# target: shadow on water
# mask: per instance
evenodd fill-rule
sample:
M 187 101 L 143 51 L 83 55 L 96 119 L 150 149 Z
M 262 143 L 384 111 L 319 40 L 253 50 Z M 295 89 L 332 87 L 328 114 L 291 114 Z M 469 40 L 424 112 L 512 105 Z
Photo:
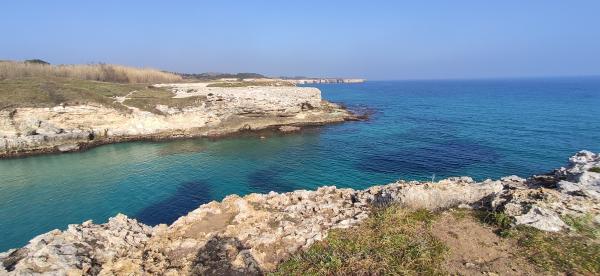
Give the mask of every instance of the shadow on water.
M 252 191 L 252 192 L 263 193 L 267 193 L 271 191 L 280 192 L 286 192 L 291 191 L 297 188 L 293 183 L 286 181 L 280 176 L 281 172 L 279 169 L 271 167 L 272 168 L 258 170 L 248 175 L 248 184 Z
M 493 164 L 498 159 L 499 155 L 493 148 L 465 140 L 450 140 L 424 146 L 394 151 L 375 151 L 366 156 L 356 165 L 358 169 L 369 172 L 398 174 L 403 173 L 437 174 L 443 176 L 450 174 L 459 169 L 476 164 Z
M 200 181 L 195 181 L 191 182 L 186 182 L 177 188 L 176 192 L 168 198 L 153 204 L 143 209 L 134 216 L 143 223 L 150 225 L 156 225 L 162 223 L 170 224 L 180 217 L 197 208 L 202 204 L 206 203 L 212 200 L 210 191 L 210 187 L 206 182 Z

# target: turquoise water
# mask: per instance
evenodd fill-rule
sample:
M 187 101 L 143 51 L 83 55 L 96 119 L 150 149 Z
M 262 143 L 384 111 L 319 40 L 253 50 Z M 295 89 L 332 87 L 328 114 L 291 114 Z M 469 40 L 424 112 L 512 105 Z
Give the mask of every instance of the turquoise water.
M 400 178 L 422 180 L 452 176 L 469 175 L 478 179 L 495 178 L 512 174 L 523 176 L 547 171 L 565 164 L 567 158 L 581 148 L 600 152 L 600 78 L 573 79 L 539 79 L 468 81 L 420 81 L 368 82 L 363 84 L 318 86 L 327 99 L 346 104 L 349 108 L 373 111 L 371 120 L 364 122 L 351 122 L 323 127 L 304 129 L 300 134 L 282 135 L 272 133 L 248 134 L 241 137 L 215 140 L 201 139 L 159 143 L 143 142 L 108 145 L 80 153 L 42 156 L 0 161 L 0 251 L 23 245 L 34 236 L 56 228 L 64 229 L 66 225 L 91 219 L 102 222 L 120 212 L 139 219 L 147 224 L 168 223 L 209 200 L 218 200 L 229 194 L 310 189 L 323 185 L 359 188 L 386 183 Z M 260 134 L 268 138 L 259 139 Z

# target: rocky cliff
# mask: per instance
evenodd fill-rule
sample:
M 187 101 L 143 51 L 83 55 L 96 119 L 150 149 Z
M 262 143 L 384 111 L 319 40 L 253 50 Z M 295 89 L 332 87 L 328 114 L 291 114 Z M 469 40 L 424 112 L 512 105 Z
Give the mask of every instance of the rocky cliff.
M 525 179 L 515 176 L 477 182 L 468 177 L 451 178 L 437 182 L 399 182 L 360 190 L 321 187 L 315 191 L 297 191 L 286 193 L 252 194 L 242 197 L 236 195 L 228 196 L 222 201 L 205 204 L 169 225 L 149 227 L 121 214 L 98 226 L 89 221 L 79 225 L 71 225 L 64 231 L 55 230 L 34 238 L 25 247 L 0 254 L 0 274 L 16 275 L 42 273 L 52 274 L 127 275 L 141 275 L 148 274 L 171 275 L 207 274 L 228 275 L 260 274 L 275 268 L 277 264 L 292 254 L 324 238 L 330 229 L 350 227 L 369 217 L 371 208 L 396 204 L 409 208 L 422 208 L 437 210 L 454 207 L 467 208 L 478 208 L 503 212 L 511 217 L 514 224 L 528 225 L 546 231 L 567 231 L 569 227 L 561 219 L 565 216 L 590 216 L 600 224 L 600 172 L 600 154 L 582 151 L 571 158 L 568 166 L 546 174 Z
M 319 124 L 344 121 L 355 117 L 345 110 L 336 105 L 323 100 L 320 92 L 317 88 L 285 87 L 207 87 L 207 83 L 190 83 L 157 85 L 171 90 L 175 99 L 189 98 L 195 101 L 194 105 L 182 108 L 166 104 L 157 104 L 151 108 L 158 112 L 151 112 L 127 105 L 127 96 L 114 98 L 114 100 L 129 108 L 128 112 L 98 104 L 72 105 L 61 105 L 49 108 L 24 107 L 0 110 L 0 157 L 6 157 L 48 152 L 73 151 L 96 145 L 131 140 L 225 135 L 241 130 L 251 130 L 284 125 L 296 125 Z
M 334 78 L 309 78 L 305 79 L 288 79 L 284 80 L 295 84 L 325 84 L 346 83 L 350 83 L 348 84 L 357 83 L 361 83 L 365 82 L 365 79 L 354 79 Z

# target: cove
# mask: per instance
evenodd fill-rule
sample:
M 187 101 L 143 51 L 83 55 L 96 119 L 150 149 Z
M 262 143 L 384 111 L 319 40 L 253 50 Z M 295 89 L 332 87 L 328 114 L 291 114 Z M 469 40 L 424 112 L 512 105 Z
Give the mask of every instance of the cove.
M 149 224 L 170 223 L 201 204 L 233 194 L 264 193 L 271 191 L 284 192 L 299 189 L 312 189 L 324 185 L 358 188 L 387 183 L 397 179 L 420 180 L 467 175 L 479 180 L 514 174 L 524 176 L 544 172 L 564 164 L 564 158 L 582 149 L 600 152 L 600 78 L 557 78 L 553 79 L 532 79 L 449 81 L 384 81 L 359 84 L 331 84 L 318 86 L 326 99 L 344 104 L 351 109 L 372 111 L 371 119 L 364 122 L 352 122 L 305 129 L 296 134 L 252 133 L 218 140 L 200 139 L 163 142 L 137 142 L 108 145 L 77 153 L 0 160 L 0 251 L 23 245 L 34 236 L 56 228 L 63 229 L 70 223 L 78 223 L 90 219 L 100 223 L 118 213 L 123 213 Z

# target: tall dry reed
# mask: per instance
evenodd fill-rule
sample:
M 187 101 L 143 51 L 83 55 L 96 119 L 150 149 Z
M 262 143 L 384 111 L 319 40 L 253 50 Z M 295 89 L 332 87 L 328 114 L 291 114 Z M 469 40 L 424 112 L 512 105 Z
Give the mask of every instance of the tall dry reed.
M 33 63 L 8 61 L 0 61 L 0 80 L 9 78 L 30 77 L 62 77 L 86 80 L 91 80 L 108 82 L 131 83 L 154 83 L 177 82 L 182 80 L 181 76 L 153 69 L 145 68 L 137 68 L 118 65 L 103 64 L 81 65 L 49 65 Z

